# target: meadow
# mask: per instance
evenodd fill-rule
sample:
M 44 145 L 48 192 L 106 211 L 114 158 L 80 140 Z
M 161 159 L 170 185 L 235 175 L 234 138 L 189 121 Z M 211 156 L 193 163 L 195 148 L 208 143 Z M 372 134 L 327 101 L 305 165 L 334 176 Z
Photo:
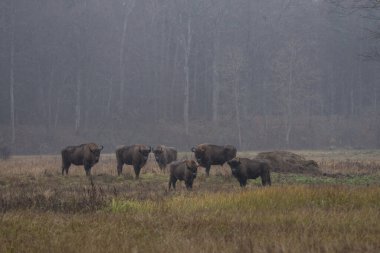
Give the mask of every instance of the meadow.
M 343 150 L 323 151 L 293 151 L 317 162 L 322 172 L 320 176 L 306 174 L 272 173 L 272 187 L 260 187 L 260 180 L 250 180 L 247 187 L 242 189 L 230 173 L 229 167 L 212 167 L 210 177 L 205 176 L 204 169 L 200 169 L 192 191 L 187 191 L 183 183 L 179 184 L 176 191 L 168 191 L 168 173 L 159 171 L 152 157 L 142 171 L 141 180 L 135 180 L 131 167 L 124 167 L 123 176 L 117 176 L 114 154 L 102 155 L 99 163 L 92 168 L 92 177 L 86 177 L 83 167 L 71 166 L 68 176 L 61 176 L 59 156 L 16 156 L 4 161 L 0 160 L 0 252 L 213 252 L 380 252 L 380 150 Z M 240 156 L 253 157 L 256 152 L 243 152 Z M 190 157 L 190 153 L 181 153 L 179 157 Z

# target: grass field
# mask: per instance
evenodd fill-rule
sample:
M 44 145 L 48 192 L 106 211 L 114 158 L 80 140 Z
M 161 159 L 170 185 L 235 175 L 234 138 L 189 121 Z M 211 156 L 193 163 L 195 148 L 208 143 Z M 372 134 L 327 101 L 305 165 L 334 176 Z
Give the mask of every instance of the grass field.
M 71 167 L 68 176 L 60 176 L 60 156 L 19 156 L 0 163 L 0 252 L 380 252 L 380 150 L 340 150 L 335 151 L 293 151 L 318 162 L 322 171 L 328 176 L 315 176 L 304 174 L 292 174 L 272 173 L 272 187 L 260 187 L 260 180 L 250 180 L 246 189 L 241 189 L 237 181 L 230 174 L 229 167 L 212 167 L 210 178 L 206 177 L 202 168 L 194 183 L 193 191 L 186 191 L 184 184 L 179 184 L 176 191 L 167 191 L 168 174 L 159 171 L 152 160 L 143 168 L 140 180 L 135 181 L 131 167 L 124 168 L 123 176 L 117 177 L 114 155 L 103 155 L 100 162 L 93 169 L 91 178 L 85 176 L 83 167 Z M 255 152 L 245 152 L 239 156 L 253 157 Z M 181 153 L 180 157 L 191 156 Z

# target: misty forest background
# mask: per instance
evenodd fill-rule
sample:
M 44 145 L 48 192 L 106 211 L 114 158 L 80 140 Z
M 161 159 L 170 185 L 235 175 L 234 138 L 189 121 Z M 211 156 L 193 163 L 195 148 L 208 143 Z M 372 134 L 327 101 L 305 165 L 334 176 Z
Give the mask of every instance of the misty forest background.
M 380 63 L 378 58 L 380 9 L 378 1 L 345 1 L 347 9 L 341 8 L 327 0 L 88 0 L 1 0 L 0 8 L 0 144 L 9 146 L 15 154 L 57 154 L 64 146 L 90 142 L 96 142 L 105 146 L 106 151 L 111 152 L 120 144 L 144 143 L 152 146 L 161 143 L 188 151 L 192 145 L 205 142 L 236 145 L 239 150 L 342 148 L 380 148 Z M 372 8 L 351 8 L 358 3 L 373 3 Z

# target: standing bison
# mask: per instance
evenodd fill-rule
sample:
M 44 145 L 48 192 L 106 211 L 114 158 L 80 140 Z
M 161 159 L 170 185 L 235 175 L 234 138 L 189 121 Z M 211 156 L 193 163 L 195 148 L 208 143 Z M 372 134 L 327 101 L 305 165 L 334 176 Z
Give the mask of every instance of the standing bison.
M 119 148 L 116 150 L 117 168 L 118 175 L 122 175 L 122 168 L 124 164 L 131 165 L 133 166 L 135 173 L 136 179 L 140 178 L 139 177 L 140 171 L 141 169 L 145 164 L 152 149 L 150 146 L 149 146 L 138 144 L 134 145 L 128 146 L 123 146 Z
M 211 167 L 211 165 L 222 165 L 226 162 L 232 159 L 237 156 L 236 155 L 237 151 L 235 147 L 231 145 L 220 146 L 209 144 L 201 144 L 196 147 L 194 147 L 190 150 L 195 153 L 194 154 L 196 159 L 200 166 L 205 167 L 207 176 L 209 176 L 209 172 Z
M 248 179 L 255 179 L 261 176 L 262 186 L 271 185 L 271 181 L 270 174 L 271 166 L 267 160 L 259 159 L 237 158 L 235 158 L 227 162 L 231 168 L 232 174 L 239 182 L 241 187 L 246 186 Z
M 167 164 L 177 160 L 177 151 L 175 148 L 171 147 L 167 147 L 163 145 L 158 145 L 153 151 L 156 160 L 161 170 L 164 170 Z
M 186 160 L 182 161 L 172 162 L 170 165 L 169 191 L 171 187 L 171 184 L 175 190 L 177 180 L 185 181 L 186 188 L 188 189 L 192 189 L 193 182 L 196 177 L 197 173 L 198 164 L 195 161 L 191 160 Z
M 62 174 L 63 176 L 65 171 L 67 176 L 68 171 L 71 164 L 78 165 L 83 165 L 87 176 L 91 175 L 91 168 L 99 161 L 100 153 L 103 148 L 102 144 L 99 146 L 94 143 L 89 143 L 87 144 L 82 144 L 78 146 L 69 146 L 65 148 L 61 151 L 62 159 Z

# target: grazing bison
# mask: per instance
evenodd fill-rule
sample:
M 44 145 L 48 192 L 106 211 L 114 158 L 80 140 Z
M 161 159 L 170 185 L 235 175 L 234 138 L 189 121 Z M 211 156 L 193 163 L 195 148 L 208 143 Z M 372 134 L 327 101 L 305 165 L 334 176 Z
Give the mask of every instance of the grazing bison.
M 187 189 L 192 189 L 193 182 L 196 177 L 197 173 L 198 164 L 193 160 L 186 160 L 182 161 L 172 162 L 170 165 L 169 191 L 172 185 L 175 190 L 177 180 L 184 180 Z
M 247 183 L 247 179 L 255 179 L 261 177 L 262 182 L 262 186 L 271 185 L 270 170 L 271 168 L 269 163 L 267 160 L 259 159 L 237 158 L 235 158 L 227 162 L 231 168 L 232 174 L 239 182 L 241 187 L 244 187 Z
M 83 165 L 88 177 L 91 173 L 91 168 L 99 161 L 100 153 L 103 148 L 102 144 L 99 146 L 94 143 L 89 143 L 87 144 L 82 144 L 78 146 L 69 146 L 65 148 L 61 151 L 62 159 L 62 174 L 63 176 L 65 171 L 67 176 L 68 171 L 71 164 L 78 165 Z
M 211 165 L 222 165 L 226 162 L 232 159 L 237 156 L 236 155 L 237 151 L 235 147 L 231 145 L 220 146 L 209 144 L 201 144 L 196 147 L 194 147 L 190 150 L 195 153 L 194 154 L 196 159 L 200 166 L 205 167 L 207 176 L 209 176 L 209 172 L 211 167 Z
M 138 144 L 134 145 L 128 146 L 123 146 L 119 148 L 116 150 L 117 168 L 118 175 L 121 175 L 122 171 L 122 168 L 124 164 L 131 165 L 133 166 L 135 173 L 136 179 L 140 178 L 139 177 L 140 171 L 141 169 L 145 164 L 152 149 L 150 146 L 149 146 Z
M 156 160 L 161 170 L 164 170 L 167 164 L 177 160 L 177 151 L 175 148 L 171 147 L 167 147 L 163 145 L 158 145 L 153 151 Z

